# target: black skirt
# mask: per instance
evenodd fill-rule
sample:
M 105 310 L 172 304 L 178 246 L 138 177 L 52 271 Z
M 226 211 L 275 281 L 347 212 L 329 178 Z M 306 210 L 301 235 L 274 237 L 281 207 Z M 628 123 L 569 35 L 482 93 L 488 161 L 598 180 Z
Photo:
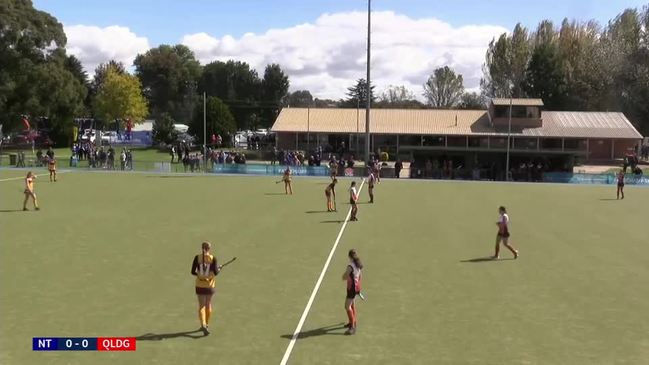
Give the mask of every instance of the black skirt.
M 195 290 L 196 294 L 199 295 L 213 295 L 214 293 L 214 288 L 210 288 L 196 287 Z

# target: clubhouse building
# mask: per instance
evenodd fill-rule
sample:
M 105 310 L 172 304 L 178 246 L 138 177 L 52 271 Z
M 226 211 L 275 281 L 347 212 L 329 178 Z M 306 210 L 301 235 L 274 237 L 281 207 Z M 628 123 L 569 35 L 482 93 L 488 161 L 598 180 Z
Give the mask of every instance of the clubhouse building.
M 593 112 L 545 111 L 543 101 L 539 99 L 492 99 L 487 110 L 388 109 L 372 109 L 370 116 L 371 150 L 388 152 L 391 160 L 399 159 L 413 161 L 450 159 L 454 165 L 469 169 L 490 165 L 502 170 L 506 159 L 508 135 L 511 164 L 534 162 L 544 164 L 554 170 L 571 169 L 577 163 L 617 159 L 636 149 L 643 137 L 623 114 L 618 112 Z M 278 149 L 315 151 L 316 146 L 325 146 L 334 151 L 343 151 L 361 157 L 365 147 L 365 110 L 334 108 L 283 108 L 272 128 L 276 135 Z

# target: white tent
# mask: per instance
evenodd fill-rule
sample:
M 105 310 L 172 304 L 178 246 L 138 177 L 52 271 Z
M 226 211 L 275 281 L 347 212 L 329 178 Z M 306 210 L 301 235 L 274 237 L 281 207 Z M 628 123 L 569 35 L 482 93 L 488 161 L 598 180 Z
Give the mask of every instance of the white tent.
M 174 124 L 174 129 L 178 132 L 183 133 L 187 133 L 189 126 L 188 126 L 184 124 Z

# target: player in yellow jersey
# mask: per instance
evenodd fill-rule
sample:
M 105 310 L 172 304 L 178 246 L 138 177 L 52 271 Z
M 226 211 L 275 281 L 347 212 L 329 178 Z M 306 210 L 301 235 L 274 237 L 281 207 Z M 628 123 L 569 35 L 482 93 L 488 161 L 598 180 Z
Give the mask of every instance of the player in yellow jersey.
M 55 182 L 57 181 L 56 172 L 56 160 L 54 157 L 50 157 L 48 160 L 48 166 L 50 182 L 54 181 Z
M 210 253 L 211 245 L 209 242 L 202 242 L 202 253 L 195 256 L 192 265 L 191 274 L 196 276 L 195 291 L 198 299 L 199 311 L 200 329 L 205 336 L 210 333 L 208 328 L 212 310 L 211 301 L 215 288 L 215 278 L 218 274 L 221 268 L 217 263 L 217 259 Z
M 285 192 L 288 196 L 288 194 L 293 194 L 292 187 L 292 177 L 291 179 L 292 173 L 291 168 L 287 166 L 287 167 L 283 174 L 282 180 L 284 181 L 285 187 Z
M 34 181 L 37 177 L 30 171 L 26 174 L 25 183 L 25 188 L 24 193 L 25 197 L 23 207 L 23 211 L 27 211 L 27 204 L 29 199 L 32 198 L 35 210 L 40 210 L 38 203 L 37 198 L 34 191 Z

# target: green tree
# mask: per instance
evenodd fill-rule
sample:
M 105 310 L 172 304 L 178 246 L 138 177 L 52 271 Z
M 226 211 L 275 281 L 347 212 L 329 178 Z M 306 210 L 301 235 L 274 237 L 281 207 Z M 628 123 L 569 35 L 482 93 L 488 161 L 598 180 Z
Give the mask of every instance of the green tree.
M 160 116 L 164 113 L 168 113 L 176 120 L 189 120 L 193 101 L 197 100 L 194 85 L 198 82 L 201 72 L 201 66 L 190 49 L 183 45 L 162 45 L 137 56 L 134 62 L 135 68 L 135 73 L 142 83 L 153 116 Z
M 483 110 L 487 108 L 487 103 L 485 97 L 481 94 L 474 92 L 465 92 L 461 97 L 458 107 L 461 109 L 470 110 Z
M 223 136 L 227 136 L 233 134 L 236 130 L 237 125 L 229 108 L 222 100 L 217 97 L 211 96 L 207 98 L 205 107 L 206 113 L 205 112 L 206 120 L 205 118 L 208 139 L 213 134 L 219 134 Z M 203 104 L 201 103 L 195 107 L 194 117 L 191 123 L 189 132 L 194 135 L 198 136 L 200 141 L 202 141 L 204 136 Z
M 110 68 L 106 73 L 103 81 L 100 85 L 94 100 L 94 114 L 105 121 L 122 120 L 130 119 L 134 122 L 141 122 L 148 114 L 147 102 L 143 95 L 140 82 L 137 77 L 127 74 L 122 74 Z
M 281 104 L 285 107 L 307 107 L 314 106 L 314 98 L 308 90 L 299 90 L 287 94 L 283 99 Z
M 274 122 L 279 112 L 281 106 L 281 102 L 286 96 L 290 85 L 288 76 L 286 75 L 278 64 L 270 64 L 266 66 L 263 79 L 261 81 L 262 98 L 260 102 L 260 111 L 259 115 L 255 114 L 254 124 L 255 128 L 259 124 L 266 127 L 270 127 Z
M 375 86 L 370 83 L 369 92 L 368 91 L 368 85 L 367 81 L 363 78 L 356 80 L 356 84 L 348 88 L 347 95 L 347 99 L 340 103 L 343 107 L 352 108 L 366 108 L 369 93 L 370 106 L 377 100 L 374 94 L 374 90 Z
M 174 127 L 175 121 L 169 113 L 163 113 L 157 117 L 153 125 L 153 138 L 154 142 L 159 144 L 163 143 L 166 144 L 171 144 L 175 141 L 177 137 L 177 133 Z
M 525 97 L 524 90 L 524 85 L 526 76 L 526 72 L 531 53 L 531 45 L 528 30 L 520 24 L 517 24 L 514 29 L 511 35 L 503 34 L 496 41 L 495 39 L 490 42 L 483 67 L 483 77 L 481 81 L 481 87 L 484 94 L 489 97 Z
M 559 51 L 558 44 L 558 34 L 550 21 L 544 21 L 539 24 L 537 32 L 535 34 L 535 47 L 527 70 L 526 77 L 525 90 L 528 96 L 542 99 L 546 107 L 551 110 L 563 110 L 566 106 L 565 104 L 566 88 L 564 75 L 562 71 L 562 62 Z
M 464 92 L 463 79 L 462 75 L 456 74 L 452 69 L 447 66 L 436 69 L 424 85 L 424 91 L 423 95 L 426 99 L 429 105 L 435 108 L 445 109 L 449 109 L 457 106 Z
M 95 69 L 93 79 L 90 85 L 90 94 L 93 99 L 97 94 L 101 85 L 102 85 L 109 71 L 113 71 L 117 73 L 122 75 L 127 74 L 124 65 L 120 62 L 113 60 L 107 61 L 109 62 L 99 64 Z
M 250 121 L 251 114 L 258 112 L 258 102 L 261 96 L 261 81 L 256 71 L 244 62 L 230 60 L 226 62 L 216 61 L 205 65 L 200 79 L 198 89 L 200 93 L 206 92 L 207 96 L 214 96 L 219 98 L 228 106 L 236 121 L 238 128 L 243 129 L 247 128 Z
M 90 84 L 87 72 L 83 69 L 83 65 L 81 63 L 74 55 L 66 56 L 64 63 L 65 67 L 83 87 L 85 95 L 83 109 L 81 112 L 87 116 L 91 109 Z
M 0 1 L 0 118 L 6 131 L 20 126 L 21 115 L 25 114 L 35 117 L 48 117 L 53 138 L 60 144 L 67 142 L 66 132 L 71 128 L 72 118 L 83 109 L 83 100 L 85 96 L 85 90 L 82 84 L 66 66 L 67 55 L 65 51 L 66 39 L 62 25 L 48 13 L 34 9 L 31 1 Z

